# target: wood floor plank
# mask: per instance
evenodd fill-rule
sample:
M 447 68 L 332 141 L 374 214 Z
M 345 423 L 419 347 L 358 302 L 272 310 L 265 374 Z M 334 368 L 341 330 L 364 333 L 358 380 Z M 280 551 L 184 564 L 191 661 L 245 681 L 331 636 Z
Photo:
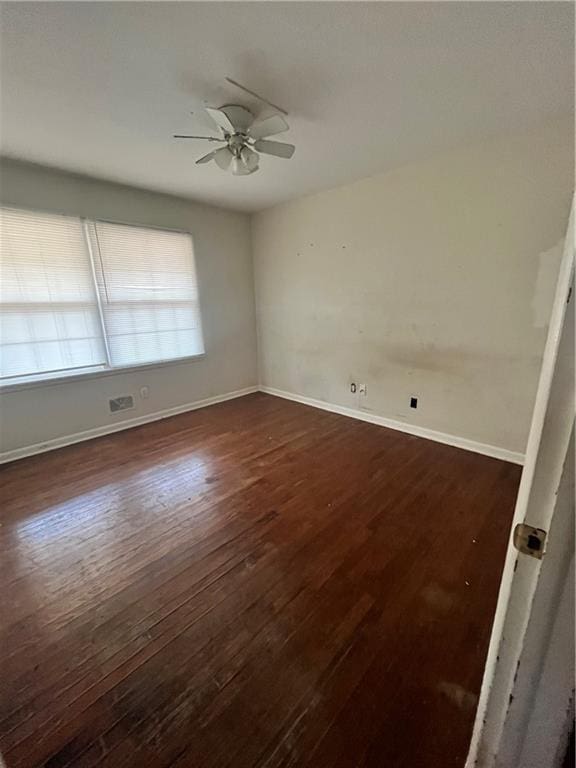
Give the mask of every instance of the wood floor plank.
M 257 394 L 1 467 L 0 575 L 8 586 L 0 596 L 3 666 L 0 693 L 0 747 L 10 768 L 123 766 L 259 768 L 373 766 L 428 768 L 464 765 L 481 679 L 520 472 L 509 464 L 261 394 Z

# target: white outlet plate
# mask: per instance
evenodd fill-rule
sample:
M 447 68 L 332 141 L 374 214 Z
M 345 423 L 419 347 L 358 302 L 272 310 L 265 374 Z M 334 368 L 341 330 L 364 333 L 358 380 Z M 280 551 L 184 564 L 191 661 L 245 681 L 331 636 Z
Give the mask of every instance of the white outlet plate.
M 359 384 L 358 390 L 360 394 L 366 395 L 367 391 L 366 385 L 364 384 Z

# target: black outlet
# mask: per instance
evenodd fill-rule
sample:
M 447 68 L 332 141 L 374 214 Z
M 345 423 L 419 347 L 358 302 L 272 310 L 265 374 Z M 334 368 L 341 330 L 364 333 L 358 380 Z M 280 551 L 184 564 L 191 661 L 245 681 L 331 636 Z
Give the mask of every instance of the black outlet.
M 416 397 L 411 397 L 410 400 L 410 407 L 416 410 L 418 401 Z

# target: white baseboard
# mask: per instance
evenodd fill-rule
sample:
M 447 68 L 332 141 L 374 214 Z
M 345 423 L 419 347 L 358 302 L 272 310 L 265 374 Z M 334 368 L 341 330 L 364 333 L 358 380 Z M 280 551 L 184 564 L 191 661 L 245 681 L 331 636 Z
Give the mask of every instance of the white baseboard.
M 116 422 L 91 429 L 60 437 L 47 441 L 0 453 L 0 464 L 41 453 L 131 428 L 197 409 L 209 406 L 259 391 L 259 387 L 253 386 L 239 390 L 151 413 L 131 419 Z
M 69 435 L 63 436 L 47 441 L 0 453 L 0 464 L 52 450 L 145 424 L 236 398 L 259 391 L 321 409 L 400 431 L 420 437 L 521 465 L 524 463 L 524 455 L 495 446 L 485 444 L 398 421 L 359 410 L 333 404 L 266 386 L 253 386 L 134 418 L 116 422 Z
M 261 385 L 260 391 L 317 408 L 403 432 L 420 437 L 517 464 L 524 465 L 524 454 L 511 451 L 500 447 L 482 443 L 391 419 L 359 410 L 326 402 Z

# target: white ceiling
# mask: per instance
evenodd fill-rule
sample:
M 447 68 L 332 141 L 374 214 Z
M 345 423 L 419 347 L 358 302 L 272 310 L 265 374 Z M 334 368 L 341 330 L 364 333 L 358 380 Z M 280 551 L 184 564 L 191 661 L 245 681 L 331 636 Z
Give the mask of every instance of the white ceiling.
M 2 152 L 6 155 L 249 211 L 360 178 L 412 161 L 433 152 L 498 134 L 521 130 L 550 117 L 571 113 L 573 101 L 573 4 L 564 2 L 468 3 L 353 2 L 243 3 L 3 3 L 1 39 Z M 213 147 L 206 142 L 176 142 L 172 133 L 207 133 L 201 105 L 256 104 L 223 81 L 227 74 L 289 110 L 291 131 L 280 137 L 298 146 L 292 161 L 263 156 L 259 173 L 235 178 L 220 171 L 213 163 L 196 167 L 193 161 Z

